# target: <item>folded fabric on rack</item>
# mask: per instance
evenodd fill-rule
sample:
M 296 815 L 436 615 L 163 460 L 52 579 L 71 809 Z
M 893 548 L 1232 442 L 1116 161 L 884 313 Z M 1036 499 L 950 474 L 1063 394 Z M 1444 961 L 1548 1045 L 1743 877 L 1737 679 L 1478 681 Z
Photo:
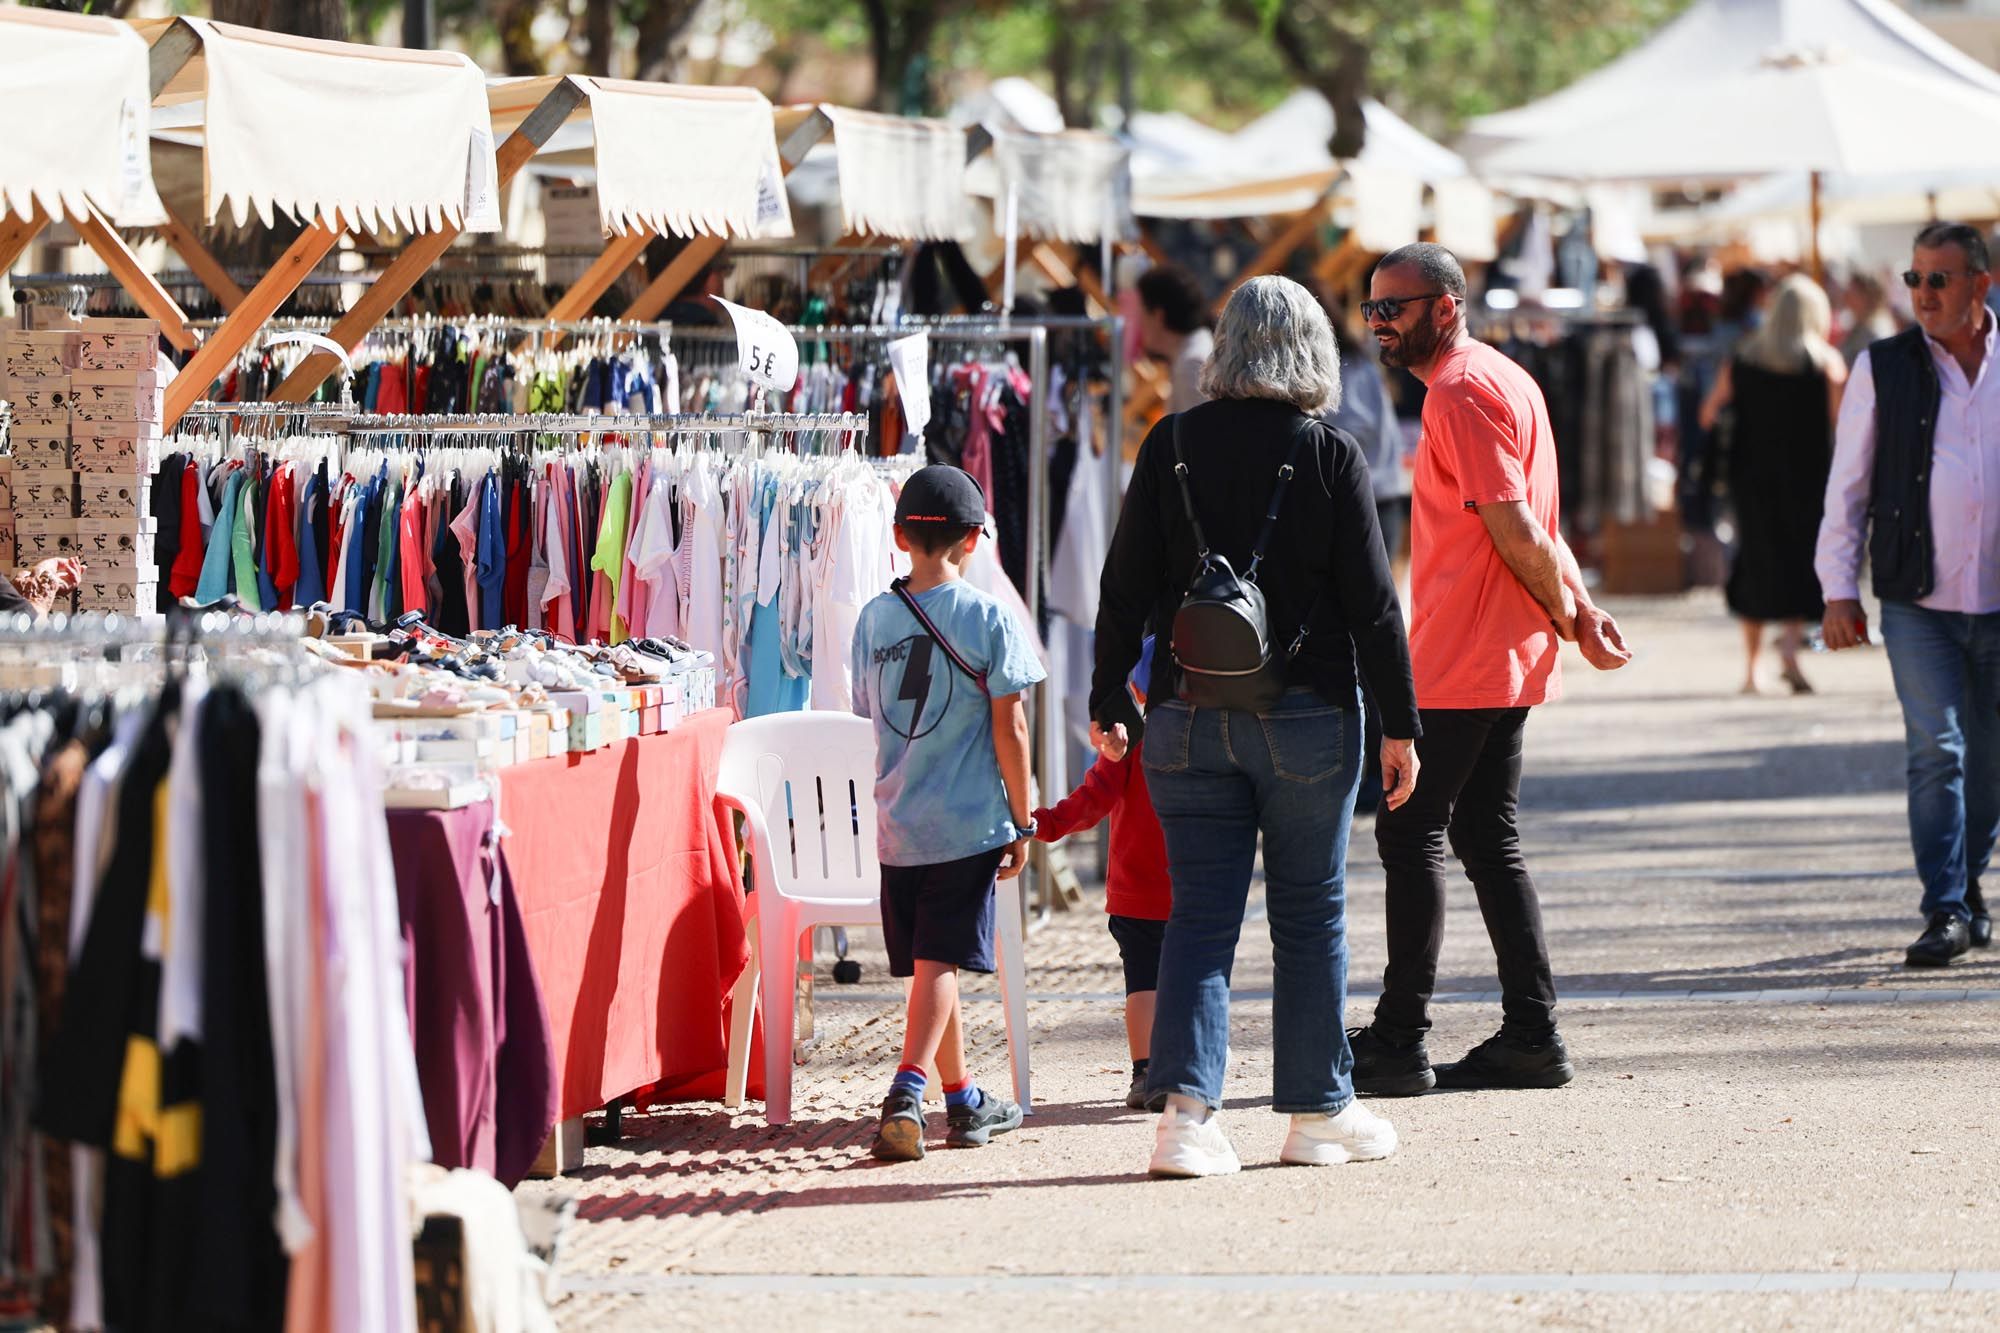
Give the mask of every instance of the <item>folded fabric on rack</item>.
M 753 89 L 660 85 L 608 79 L 588 79 L 595 137 L 596 189 L 603 230 L 620 236 L 639 228 L 661 234 L 789 238 L 793 233 L 769 101 Z
M 971 225 L 966 192 L 966 131 L 945 121 L 898 117 L 824 105 L 822 109 L 834 124 L 843 219 L 846 232 L 919 240 L 957 240 L 967 236 Z

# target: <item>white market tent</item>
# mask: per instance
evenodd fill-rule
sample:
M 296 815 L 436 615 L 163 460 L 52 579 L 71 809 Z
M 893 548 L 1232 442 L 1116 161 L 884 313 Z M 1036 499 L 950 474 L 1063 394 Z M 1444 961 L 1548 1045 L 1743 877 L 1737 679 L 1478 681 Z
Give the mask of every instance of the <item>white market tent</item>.
M 1774 51 L 1834 50 L 1983 91 L 2000 93 L 2000 75 L 1945 42 L 1888 0 L 1702 0 L 1642 46 L 1558 92 L 1527 105 L 1476 119 L 1457 145 L 1470 161 L 1484 170 L 1488 157 L 1499 148 L 1598 124 L 1650 101 L 1693 106 L 1708 83 L 1753 69 Z
M 1584 180 L 1732 180 L 1805 170 L 1815 270 L 1823 173 L 1843 173 L 1857 182 L 1894 175 L 1882 188 L 1906 191 L 1911 172 L 1963 181 L 1968 172 L 2000 172 L 2000 78 L 1880 0 L 1705 0 L 1640 49 L 1548 99 L 1476 122 L 1466 142 L 1482 169 L 1493 174 Z
M 1356 237 L 1364 248 L 1378 252 L 1418 238 L 1425 186 L 1432 190 L 1438 240 L 1469 259 L 1492 258 L 1495 214 L 1491 194 L 1473 178 L 1465 159 L 1430 139 L 1373 98 L 1365 101 L 1366 134 L 1361 154 L 1351 162 L 1338 162 L 1327 149 L 1335 130 L 1335 111 L 1322 94 L 1300 89 L 1273 110 L 1235 133 L 1221 133 L 1178 113 L 1138 113 L 1132 118 L 1134 211 L 1141 216 L 1180 218 L 1228 218 L 1300 213 L 1328 198 L 1343 181 Z

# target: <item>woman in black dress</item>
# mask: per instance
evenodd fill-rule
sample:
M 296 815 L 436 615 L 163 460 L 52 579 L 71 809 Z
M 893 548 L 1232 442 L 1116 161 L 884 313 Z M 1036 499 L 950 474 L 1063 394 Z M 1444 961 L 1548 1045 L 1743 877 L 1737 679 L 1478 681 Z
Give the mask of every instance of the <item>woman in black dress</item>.
M 1804 275 L 1792 275 L 1777 287 L 1762 325 L 1740 343 L 1702 408 L 1702 426 L 1711 430 L 1726 407 L 1732 413 L 1726 448 L 1727 483 L 1736 517 L 1737 547 L 1727 586 L 1727 604 L 1743 624 L 1747 660 L 1743 693 L 1759 692 L 1758 670 L 1766 622 L 1778 621 L 1782 678 L 1795 694 L 1812 692 L 1797 660 L 1808 623 L 1820 620 L 1824 607 L 1813 561 L 1832 453 L 1833 429 L 1846 376 L 1845 363 L 1830 343 L 1831 311 L 1825 291 Z

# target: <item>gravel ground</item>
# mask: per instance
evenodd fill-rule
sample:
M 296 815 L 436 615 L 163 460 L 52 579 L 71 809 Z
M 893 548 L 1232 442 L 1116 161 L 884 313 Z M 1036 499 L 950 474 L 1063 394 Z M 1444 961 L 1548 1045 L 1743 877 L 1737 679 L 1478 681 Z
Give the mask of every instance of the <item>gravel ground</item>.
M 1255 899 L 1242 937 L 1224 1124 L 1247 1168 L 1232 1179 L 1150 1182 L 1151 1118 L 1128 1111 L 1117 963 L 1097 897 L 1034 934 L 1029 949 L 1036 1115 L 991 1147 L 888 1168 L 865 1156 L 873 1114 L 900 1044 L 900 1009 L 871 935 L 856 936 L 861 985 L 818 984 L 818 1047 L 798 1075 L 791 1126 L 698 1103 L 627 1117 L 619 1144 L 591 1149 L 581 1174 L 523 1188 L 575 1196 L 579 1206 L 563 1259 L 565 1328 L 749 1327 L 780 1320 L 875 1331 L 969 1315 L 1021 1327 L 1156 1328 L 1164 1318 L 1271 1327 L 1321 1315 L 1469 1328 L 1988 1328 L 2000 1323 L 2000 1174 L 1989 1146 L 2000 1126 L 2000 952 L 1940 972 L 1906 972 L 1900 952 L 1921 926 L 1902 810 L 1900 722 L 1880 651 L 1809 659 L 1813 697 L 1737 697 L 1739 636 L 1712 595 L 1617 605 L 1639 659 L 1623 673 L 1597 677 L 1570 656 L 1571 697 L 1530 723 L 1524 815 L 1579 1081 L 1557 1092 L 1463 1093 L 1376 1103 L 1403 1135 L 1392 1160 L 1316 1171 L 1274 1165 L 1285 1122 L 1268 1109 L 1270 948 Z M 1498 1025 L 1492 958 L 1467 885 L 1453 888 L 1432 1055 L 1450 1059 Z M 1367 819 L 1356 823 L 1350 881 L 1351 1023 L 1365 1022 L 1383 962 L 1381 876 Z M 969 1004 L 974 1067 L 990 1086 L 1005 1085 L 1006 1053 L 997 1004 Z

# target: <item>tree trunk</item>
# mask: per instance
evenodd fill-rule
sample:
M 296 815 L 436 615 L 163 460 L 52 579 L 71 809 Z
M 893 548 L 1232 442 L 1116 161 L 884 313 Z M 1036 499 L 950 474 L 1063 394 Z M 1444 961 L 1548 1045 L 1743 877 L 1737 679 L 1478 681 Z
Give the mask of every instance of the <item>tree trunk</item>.
M 547 71 L 544 54 L 532 35 L 532 24 L 539 11 L 539 0 L 507 0 L 498 13 L 496 21 L 502 50 L 505 73 L 511 76 L 532 77 L 545 75 Z
M 636 78 L 643 80 L 669 80 L 673 75 L 678 62 L 677 47 L 700 8 L 700 0 L 649 0 L 638 21 L 636 36 Z
M 864 0 L 863 9 L 869 26 L 874 88 L 871 103 L 877 110 L 891 114 L 921 114 L 928 109 L 928 92 L 909 87 L 913 76 L 927 80 L 927 72 L 916 66 L 927 57 L 941 20 L 958 5 L 947 3 L 928 3 L 924 0 Z
M 345 41 L 349 34 L 347 10 L 343 0 L 215 0 L 211 10 L 216 20 L 294 36 Z
M 1366 91 L 1369 56 L 1367 45 L 1329 22 L 1313 21 L 1311 38 L 1294 7 L 1279 7 L 1266 30 L 1266 12 L 1258 0 L 1230 0 L 1229 11 L 1240 21 L 1269 34 L 1286 65 L 1296 77 L 1326 97 L 1336 116 L 1335 134 L 1328 148 L 1336 159 L 1348 160 L 1358 156 L 1365 142 L 1366 130 L 1363 103 Z
M 611 76 L 615 41 L 615 13 L 614 0 L 586 0 L 585 17 L 585 30 L 587 49 L 585 60 L 585 73 L 601 77 Z

